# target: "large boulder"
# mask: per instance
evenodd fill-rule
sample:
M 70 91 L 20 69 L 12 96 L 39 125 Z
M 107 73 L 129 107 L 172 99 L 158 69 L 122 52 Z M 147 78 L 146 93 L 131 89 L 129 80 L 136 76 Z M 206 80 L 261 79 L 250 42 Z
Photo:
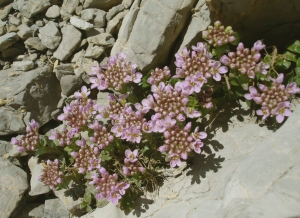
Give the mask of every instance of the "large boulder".
M 117 5 L 121 3 L 123 1 L 121 0 L 85 0 L 83 7 L 86 8 L 96 8 L 101 9 L 107 11 L 112 8 L 112 7 Z
M 42 67 L 27 72 L 19 71 L 14 71 L 13 69 L 9 69 L 0 71 L 0 99 L 4 99 L 6 102 L 5 106 L 0 107 L 0 115 L 1 119 L 0 130 L 0 135 L 6 135 L 14 133 L 21 133 L 25 131 L 25 125 L 29 120 L 34 119 L 41 125 L 43 125 L 51 119 L 50 113 L 54 111 L 59 100 L 61 91 L 59 82 L 52 71 L 52 67 Z
M 124 19 L 116 42 L 111 52 L 113 55 L 119 52 L 123 52 L 127 54 L 130 61 L 136 63 L 143 71 L 147 71 L 151 69 L 165 64 L 173 44 L 183 29 L 191 15 L 191 10 L 197 0 L 160 0 L 162 1 L 150 0 L 141 2 L 141 1 L 136 0 L 132 6 L 129 12 Z

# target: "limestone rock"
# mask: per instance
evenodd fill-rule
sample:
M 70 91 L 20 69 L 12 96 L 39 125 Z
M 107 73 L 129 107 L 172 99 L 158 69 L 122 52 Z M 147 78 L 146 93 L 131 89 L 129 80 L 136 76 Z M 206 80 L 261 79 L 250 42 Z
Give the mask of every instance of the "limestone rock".
M 34 63 L 31 61 L 15 61 L 12 66 L 15 70 L 20 71 L 28 71 L 34 68 Z
M 25 24 L 20 24 L 22 25 L 18 26 L 19 31 L 17 33 L 20 38 L 24 41 L 30 37 L 32 36 L 33 32 L 33 30 Z
M 90 43 L 101 46 L 105 48 L 112 47 L 114 45 L 115 41 L 115 40 L 111 34 L 107 33 L 103 33 L 101 34 L 87 38 L 87 41 Z
M 0 113 L 0 135 L 8 135 L 14 133 L 21 133 L 25 131 L 25 126 L 24 122 L 26 116 L 28 120 L 35 119 L 41 126 L 51 119 L 50 115 L 52 111 L 56 109 L 57 102 L 59 101 L 61 91 L 59 83 L 52 71 L 51 67 L 45 67 L 39 68 L 27 72 L 15 71 L 13 69 L 9 69 L 0 71 L 0 98 L 9 100 L 8 107 L 0 107 L 1 112 Z M 22 119 L 25 114 L 24 120 Z
M 85 215 L 80 218 L 91 218 L 95 217 L 108 218 L 125 218 L 125 215 L 123 211 L 122 211 L 114 205 L 112 203 L 108 203 L 105 207 L 101 208 L 98 208 L 92 212 Z
M 1 19 L 0 22 L 0 36 L 4 35 L 6 32 L 6 22 L 3 22 Z
M 52 50 L 56 49 L 59 45 L 61 40 L 61 36 L 60 32 L 54 22 L 50 21 L 45 25 L 45 26 L 40 29 L 39 28 L 41 42 L 44 46 Z
M 12 217 L 13 218 L 32 218 L 30 217 L 39 218 L 44 218 L 44 210 L 45 206 L 44 204 L 34 203 L 26 203 L 17 213 L 17 215 Z
M 0 140 L 0 158 L 4 156 L 6 154 L 10 152 L 11 149 L 12 151 L 12 144 L 11 146 L 10 142 Z
M 15 33 L 14 32 L 10 33 L 6 33 L 5 35 L 0 36 L 0 51 L 2 51 L 7 48 L 14 44 L 15 43 L 19 40 L 19 36 Z
M 24 43 L 28 49 L 33 49 L 38 51 L 42 51 L 46 49 L 46 48 L 42 43 L 39 37 L 29 37 Z
M 119 4 L 121 5 L 118 5 L 110 9 L 106 15 L 106 17 L 107 21 L 111 20 L 114 16 L 123 11 L 125 8 L 123 4 Z
M 54 5 L 50 7 L 49 7 L 45 15 L 47 18 L 54 18 L 54 19 L 60 16 L 60 9 L 58 5 Z
M 88 22 L 92 20 L 93 20 L 93 19 L 95 15 L 95 11 L 96 13 L 97 9 L 86 9 L 84 10 L 83 10 L 80 12 L 81 16 L 82 19 Z
M 78 16 L 72 16 L 70 19 L 70 23 L 74 26 L 82 30 L 89 30 L 89 29 L 93 28 L 93 24 L 90 23 L 77 17 Z
M 106 32 L 112 34 L 117 34 L 119 30 L 122 23 L 123 18 L 124 18 L 129 11 L 130 10 L 124 10 L 126 11 L 121 12 L 115 16 L 112 20 L 109 21 L 107 25 Z
M 111 56 L 119 52 L 127 53 L 127 58 L 138 65 L 142 70 L 147 71 L 155 67 L 164 63 L 169 55 L 170 50 L 174 42 L 180 34 L 189 18 L 191 9 L 196 1 L 194 0 L 183 0 L 185 1 L 177 0 L 165 0 L 160 2 L 156 1 L 146 1 L 140 6 L 139 1 L 135 1 L 130 10 L 132 11 L 129 15 L 131 19 L 127 19 L 121 25 L 132 27 L 126 30 L 125 28 L 121 28 L 118 39 L 111 52 Z M 138 13 L 135 20 L 135 13 Z
M 56 198 L 57 199 L 50 199 L 45 201 L 44 215 L 43 218 L 52 218 L 56 217 L 63 218 L 69 218 L 70 216 L 69 212 L 68 211 L 64 206 L 60 200 Z
M 63 94 L 67 96 L 71 95 L 72 94 L 78 89 L 82 86 L 82 79 L 74 75 L 66 75 L 61 78 L 60 83 L 62 91 Z
M 86 8 L 96 8 L 101 9 L 107 11 L 114 6 L 115 6 L 121 3 L 123 1 L 121 0 L 85 0 L 83 7 Z
M 87 49 L 86 53 L 85 53 L 84 57 L 89 58 L 97 59 L 98 58 L 103 54 L 105 50 L 101 47 L 96 45 L 95 46 L 92 44 L 90 44 Z
M 68 25 L 63 28 L 62 27 L 62 32 L 63 38 L 58 48 L 54 53 L 53 56 L 58 59 L 62 61 L 67 59 L 71 56 L 73 51 L 76 49 L 79 44 L 81 40 L 81 32 L 76 29 L 73 25 Z
M 1 52 L 3 57 L 6 58 L 11 57 L 15 57 L 19 55 L 24 54 L 25 50 L 26 50 L 24 45 L 23 43 L 19 41 Z
M 1 196 L 0 207 L 0 217 L 3 218 L 9 218 L 11 213 L 12 213 L 20 201 L 24 193 L 28 188 L 27 178 L 27 174 L 23 170 L 18 167 L 15 166 L 7 160 L 0 158 L 0 192 Z
M 58 80 L 61 80 L 62 77 L 66 75 L 74 75 L 74 70 L 72 65 L 70 64 L 61 64 L 57 66 L 54 70 L 55 73 Z
M 12 15 L 10 16 L 9 17 L 9 23 L 15 25 L 15 26 L 19 26 L 21 24 L 21 20 Z
M 24 17 L 30 18 L 39 13 L 43 11 L 49 7 L 50 5 L 51 7 L 52 1 L 50 0 L 42 0 L 36 1 L 38 0 L 33 0 L 23 1 L 23 2 L 19 0 L 20 1 L 16 1 L 19 2 L 18 9 Z M 16 9 L 15 6 L 14 8 Z
M 134 1 L 135 0 L 123 0 L 122 2 L 123 6 L 127 9 L 129 9 L 132 4 Z
M 101 28 L 105 26 L 106 22 L 106 12 L 102 10 L 97 10 L 96 14 L 95 12 L 96 16 L 94 19 L 93 23 L 96 28 Z
M 72 15 L 75 11 L 76 8 L 79 4 L 79 0 L 64 0 L 62 5 L 61 10 L 60 12 L 62 17 L 64 20 L 68 20 Z
M 4 8 L 0 10 L 0 19 L 3 20 L 7 17 L 10 12 L 12 8 L 12 4 L 10 4 L 4 7 Z

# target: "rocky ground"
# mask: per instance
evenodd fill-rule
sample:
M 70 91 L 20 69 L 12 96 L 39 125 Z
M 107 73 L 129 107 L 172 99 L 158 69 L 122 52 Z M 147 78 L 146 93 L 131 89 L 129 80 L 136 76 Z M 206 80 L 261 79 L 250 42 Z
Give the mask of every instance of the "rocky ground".
M 294 113 L 282 127 L 275 132 L 257 124 L 245 109 L 235 109 L 235 113 L 222 113 L 212 126 L 205 152 L 196 158 L 193 163 L 175 177 L 169 177 L 160 188 L 159 195 L 149 194 L 138 200 L 136 209 L 131 214 L 125 214 L 113 205 L 109 204 L 86 215 L 79 209 L 81 189 L 51 191 L 36 180 L 41 171 L 41 166 L 37 159 L 26 154 L 18 154 L 9 142 L 11 137 L 24 132 L 29 120 L 34 119 L 42 126 L 42 133 L 59 124 L 55 121 L 64 106 L 73 99 L 72 93 L 84 84 L 89 85 L 88 73 L 93 65 L 105 62 L 108 56 L 124 51 L 128 56 L 128 60 L 138 65 L 141 71 L 145 73 L 151 69 L 167 65 L 174 69 L 174 54 L 187 46 L 191 46 L 201 39 L 201 32 L 213 21 L 219 19 L 243 32 L 246 42 L 264 38 L 267 43 L 279 44 L 284 40 L 296 37 L 300 38 L 298 30 L 300 6 L 299 2 L 294 0 L 289 4 L 279 0 L 270 2 L 266 0 L 258 3 L 254 0 L 231 1 L 217 0 L 77 0 L 0 0 L 0 172 L 0 217 L 89 217 L 122 217 L 300 217 L 299 205 L 300 175 L 298 134 L 300 115 L 300 105 L 295 101 Z M 104 96 L 98 96 L 100 101 L 105 102 Z

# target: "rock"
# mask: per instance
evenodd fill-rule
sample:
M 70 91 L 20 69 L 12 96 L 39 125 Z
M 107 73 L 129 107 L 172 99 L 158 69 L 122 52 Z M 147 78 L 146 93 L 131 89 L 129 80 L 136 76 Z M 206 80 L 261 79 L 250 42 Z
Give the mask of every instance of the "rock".
M 0 6 L 12 3 L 14 1 L 12 0 L 1 0 L 0 2 Z
M 56 217 L 63 218 L 69 218 L 70 216 L 69 212 L 68 211 L 64 206 L 60 200 L 58 199 L 50 199 L 45 201 L 44 215 L 43 218 L 52 218 Z
M 17 213 L 17 215 L 12 217 L 13 218 L 32 218 L 30 217 L 39 218 L 44 218 L 44 210 L 45 206 L 44 204 L 34 203 L 26 203 Z
M 80 196 L 84 193 L 84 189 L 83 185 L 73 183 L 72 181 L 69 187 L 71 187 L 68 189 L 54 190 L 54 194 L 60 199 L 61 203 L 72 215 L 79 216 L 83 214 L 84 212 L 84 210 L 80 209 L 80 205 L 82 202 L 82 198 L 78 197 Z
M 76 29 L 73 25 L 68 25 L 63 28 L 62 29 L 63 38 L 58 48 L 54 53 L 53 56 L 58 59 L 62 61 L 68 59 L 72 54 L 72 53 L 80 43 L 81 39 L 81 32 Z
M 112 34 L 117 34 L 119 30 L 122 23 L 123 22 L 121 22 L 126 15 L 129 11 L 130 10 L 126 10 L 122 12 L 121 12 L 115 16 L 112 20 L 109 21 L 107 25 L 106 32 Z
M 0 51 L 4 51 L 3 50 L 9 47 L 15 43 L 19 40 L 19 36 L 15 33 L 14 32 L 10 33 L 7 33 L 4 35 L 0 37 Z
M 20 42 L 18 42 L 14 44 L 1 52 L 3 57 L 6 58 L 19 56 L 18 55 L 24 54 L 25 50 L 26 50 L 24 44 Z
M 118 39 L 111 52 L 111 56 L 119 52 L 126 53 L 129 60 L 135 63 L 144 71 L 148 71 L 151 69 L 164 64 L 169 55 L 170 50 L 174 42 L 182 31 L 188 21 L 191 9 L 196 1 L 194 0 L 183 0 L 185 1 L 177 0 L 166 0 L 162 2 L 152 1 L 145 1 L 138 10 L 139 4 L 137 0 L 130 9 L 132 11 L 129 15 L 131 19 L 126 19 L 127 24 L 124 21 L 122 25 L 132 27 L 128 29 L 123 28 L 119 35 Z M 136 11 L 138 13 L 134 21 L 135 15 Z
M 135 0 L 123 0 L 122 2 L 123 6 L 127 9 L 129 9 L 132 4 L 134 1 Z
M 10 142 L 8 142 L 0 140 L 0 158 L 4 156 L 6 154 L 10 152 L 11 149 L 12 151 L 12 144 L 11 146 Z
M 46 9 L 50 6 L 51 6 L 52 2 L 51 0 L 38 0 L 40 1 L 32 0 L 24 1 L 24 2 L 22 6 L 21 5 L 19 2 L 18 9 L 22 15 L 28 18 L 30 18 L 37 14 L 38 14 Z M 14 8 L 16 9 L 15 6 Z M 19 1 L 20 3 L 20 0 Z M 22 3 L 22 0 L 21 1 Z
M 18 29 L 15 25 L 11 24 L 7 24 L 6 28 L 8 33 L 13 32 L 18 32 Z
M 35 119 L 41 126 L 46 123 L 51 119 L 50 115 L 52 111 L 56 109 L 56 106 L 60 98 L 60 93 L 61 91 L 59 83 L 52 71 L 51 67 L 44 67 L 42 68 L 38 68 L 27 72 L 15 71 L 12 69 L 4 70 L 0 71 L 0 98 L 9 100 L 8 107 L 0 107 L 0 135 L 7 135 L 15 133 L 24 133 L 25 129 L 24 120 L 26 124 L 25 116 L 27 120 Z
M 98 35 L 106 32 L 105 31 L 103 28 L 95 28 L 85 31 L 85 35 L 87 38 Z M 87 39 L 84 40 L 87 42 Z
M 84 10 L 83 10 L 80 12 L 81 16 L 82 19 L 88 22 L 92 20 L 93 20 L 93 19 L 95 15 L 95 11 L 96 13 L 97 9 L 86 9 Z
M 51 190 L 49 186 L 45 186 L 43 183 L 38 180 L 38 177 L 41 176 L 43 168 L 43 167 L 42 163 L 38 163 L 38 158 L 36 157 L 31 157 L 28 162 L 28 166 L 30 166 L 31 175 L 30 184 L 30 190 L 29 194 L 30 196 L 34 196 L 47 193 Z
M 93 23 L 96 28 L 101 28 L 105 26 L 106 22 L 106 12 L 102 10 L 97 10 L 96 14 L 95 12 L 96 17 L 94 19 Z
M 93 28 L 93 24 L 92 24 L 81 19 L 76 16 L 72 16 L 70 19 L 70 23 L 74 26 L 82 30 L 89 30 L 89 29 Z
M 121 3 L 123 1 L 121 0 L 85 0 L 84 4 L 83 5 L 84 8 L 96 8 L 101 9 L 107 11 L 114 6 L 115 6 Z
M 51 113 L 52 120 L 53 119 L 58 121 L 57 117 L 64 112 L 63 111 L 62 109 L 57 109 L 55 110 Z
M 21 24 L 21 20 L 12 15 L 12 16 L 9 17 L 9 23 L 15 25 L 15 26 L 19 26 Z
M 110 21 L 114 16 L 123 11 L 124 11 L 125 8 L 123 4 L 119 4 L 121 5 L 118 5 L 110 9 L 106 15 L 107 22 L 108 21 Z
M 1 195 L 0 208 L 0 217 L 3 218 L 9 218 L 11 213 L 12 213 L 17 206 L 21 199 L 24 193 L 28 188 L 27 178 L 27 174 L 21 169 L 20 168 L 15 166 L 7 160 L 0 158 L 0 191 Z
M 64 20 L 68 20 L 72 15 L 74 12 L 76 8 L 79 4 L 79 0 L 64 0 L 62 5 L 61 10 L 60 12 L 62 17 Z
M 44 21 L 40 20 L 38 20 L 34 23 L 39 27 L 43 27 L 44 25 Z M 45 23 L 47 23 L 46 21 Z
M 6 22 L 3 22 L 1 19 L 0 22 L 0 36 L 4 35 L 6 32 Z
M 60 9 L 58 5 L 54 5 L 50 7 L 49 7 L 45 15 L 47 18 L 51 18 L 54 19 L 59 17 L 60 15 Z
M 33 29 L 32 29 L 25 24 L 20 24 L 22 25 L 18 26 L 19 31 L 17 33 L 20 38 L 24 41 L 30 37 L 31 37 L 33 33 Z
M 76 6 L 75 13 L 77 16 L 80 16 L 82 9 L 83 11 L 83 6 L 81 5 L 77 7 Z
M 60 83 L 62 91 L 63 94 L 67 96 L 71 95 L 72 94 L 82 86 L 82 79 L 74 75 L 66 75 L 61 78 Z
M 83 52 L 81 52 L 76 55 L 79 57 L 76 57 L 76 66 L 78 66 L 79 67 L 75 69 L 75 75 L 82 78 L 83 79 L 85 83 L 89 84 L 90 83 L 90 79 L 88 75 L 91 72 L 92 66 L 96 66 L 99 64 L 98 62 L 94 60 L 89 58 L 85 58 L 84 55 L 85 53 Z
M 107 218 L 125 218 L 125 215 L 123 211 L 122 211 L 114 205 L 112 203 L 108 203 L 105 207 L 101 208 L 96 208 L 94 211 L 83 216 L 80 218 L 92 218 L 96 217 Z
M 24 43 L 26 47 L 26 48 L 30 49 L 34 49 L 38 51 L 42 51 L 46 49 L 46 48 L 42 43 L 39 37 L 29 37 Z
M 112 47 L 114 45 L 115 41 L 115 40 L 111 34 L 107 33 L 103 33 L 101 34 L 87 38 L 87 41 L 90 43 L 101 46 L 104 48 Z
M 57 27 L 55 23 L 51 21 L 49 21 L 46 25 L 39 30 L 40 34 L 39 36 L 41 40 L 41 43 L 46 47 L 52 50 L 56 49 L 59 45 L 62 37 L 61 36 L 60 32 Z
M 4 8 L 0 10 L 0 19 L 3 20 L 7 17 L 10 12 L 12 8 L 12 4 L 10 4 L 4 7 Z
M 84 56 L 84 57 L 89 58 L 97 59 L 98 58 L 103 54 L 105 50 L 101 47 L 96 45 L 94 46 L 93 44 L 89 44 L 89 45 Z
M 74 75 L 74 69 L 72 65 L 70 64 L 61 64 L 57 66 L 54 70 L 55 73 L 58 80 L 61 80 L 61 76 L 62 77 L 66 75 Z
M 31 61 L 15 61 L 12 66 L 15 70 L 20 71 L 28 71 L 34 68 L 34 63 Z

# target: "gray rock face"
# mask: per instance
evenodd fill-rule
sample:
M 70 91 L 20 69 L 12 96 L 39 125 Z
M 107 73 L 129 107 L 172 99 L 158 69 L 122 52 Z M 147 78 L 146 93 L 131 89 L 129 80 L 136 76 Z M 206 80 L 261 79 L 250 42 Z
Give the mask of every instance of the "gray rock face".
M 96 14 L 95 12 L 96 16 L 94 19 L 94 25 L 97 29 L 97 27 L 100 28 L 104 27 L 106 23 L 106 12 L 102 10 L 97 10 Z
M 86 9 L 84 10 L 83 10 L 80 12 L 81 16 L 82 19 L 88 22 L 92 20 L 93 20 L 93 19 L 95 15 L 95 11 L 96 13 L 97 9 Z
M 130 10 L 125 10 L 125 11 L 118 13 L 112 20 L 108 21 L 107 25 L 106 32 L 112 34 L 117 34 L 119 30 L 122 23 L 123 18 L 124 18 L 129 11 Z
M 27 174 L 23 170 L 18 167 L 15 166 L 7 160 L 0 158 L 0 191 L 1 195 L 0 208 L 0 217 L 3 218 L 9 218 L 11 213 L 12 213 L 20 201 L 24 193 L 28 188 L 27 178 Z
M 15 218 L 32 218 L 30 217 L 39 218 L 44 218 L 44 211 L 45 205 L 36 203 L 27 203 L 18 211 L 16 216 L 12 217 Z
M 82 86 L 82 79 L 74 75 L 66 75 L 61 78 L 60 83 L 62 91 L 63 94 L 67 96 L 71 95 L 72 94 L 78 89 Z
M 86 53 L 85 53 L 84 57 L 89 58 L 97 59 L 98 58 L 103 54 L 105 50 L 101 47 L 96 45 L 95 46 L 91 44 L 90 44 L 87 49 Z
M 70 18 L 70 22 L 71 24 L 79 29 L 84 30 L 88 30 L 92 28 L 93 28 L 93 24 L 90 23 L 84 20 L 77 17 L 78 16 L 73 16 Z
M 112 47 L 114 45 L 115 41 L 115 40 L 111 34 L 107 33 L 101 33 L 103 34 L 98 34 L 98 35 L 87 38 L 87 41 L 90 43 L 101 46 L 104 48 Z
M 26 72 L 15 71 L 11 69 L 0 71 L 0 99 L 6 99 L 8 102 L 7 107 L 0 107 L 0 115 L 1 119 L 0 126 L 0 135 L 3 135 L 15 133 L 22 133 L 25 129 L 24 120 L 26 124 L 27 122 L 25 118 L 28 120 L 35 119 L 41 126 L 51 119 L 50 115 L 52 111 L 56 109 L 56 105 L 60 98 L 60 91 L 59 81 L 57 80 L 50 67 L 44 67 Z
M 18 26 L 19 31 L 17 33 L 20 38 L 24 41 L 30 37 L 32 36 L 33 30 L 25 24 L 20 24 L 22 25 Z
M 122 25 L 133 27 L 128 29 L 123 28 L 120 32 L 117 41 L 112 50 L 113 55 L 119 52 L 125 52 L 130 60 L 135 63 L 143 70 L 148 71 L 165 62 L 173 43 L 180 33 L 185 25 L 190 14 L 189 14 L 196 0 L 183 0 L 185 1 L 177 0 L 169 0 L 159 1 L 161 2 L 151 0 L 143 2 L 134 21 L 136 11 L 139 6 L 139 1 L 136 1 L 132 7 L 133 12 L 129 15 L 131 19 L 124 20 Z M 128 21 L 132 23 L 124 23 Z
M 42 51 L 46 49 L 46 48 L 42 43 L 40 39 L 41 38 L 35 37 L 30 37 L 23 43 L 25 44 L 27 48 L 32 49 L 39 51 Z
M 50 5 L 51 7 L 52 1 L 50 0 L 31 0 L 25 1 L 20 0 L 16 1 L 16 2 L 20 3 L 18 5 L 18 9 L 24 17 L 30 18 L 35 15 L 43 11 L 49 7 Z
M 10 4 L 6 6 L 1 10 L 0 11 L 0 19 L 3 20 L 7 17 L 10 12 L 12 8 L 12 4 Z
M 53 56 L 58 59 L 62 61 L 68 59 L 72 54 L 72 53 L 77 47 L 81 41 L 81 32 L 76 29 L 73 25 L 68 25 L 63 28 L 62 29 L 62 33 L 63 37 L 61 42 L 58 48 L 54 53 Z
M 62 37 L 61 36 L 60 32 L 54 22 L 50 21 L 45 25 L 45 26 L 40 29 L 39 28 L 41 42 L 44 46 L 48 48 L 53 50 L 57 48 L 59 45 Z
M 115 15 L 123 11 L 125 8 L 123 4 L 119 4 L 121 5 L 118 5 L 110 9 L 106 15 L 106 17 L 107 21 L 111 20 Z
M 56 18 L 60 16 L 60 9 L 58 5 L 54 5 L 50 7 L 49 7 L 45 15 L 47 16 L 45 17 L 52 18 Z
M 12 32 L 10 33 L 8 33 L 0 37 L 0 51 L 2 51 L 9 47 L 15 43 L 19 40 L 19 36 L 16 33 Z
M 66 75 L 74 75 L 74 69 L 71 64 L 61 64 L 57 66 L 54 70 L 55 73 L 58 80 L 61 80 L 61 76 L 62 77 Z
M 34 63 L 31 61 L 15 61 L 12 66 L 15 70 L 20 71 L 28 71 L 34 68 Z
M 70 18 L 75 11 L 76 8 L 79 4 L 79 0 L 64 0 L 63 3 L 62 7 L 60 12 L 63 19 L 66 20 Z
M 64 206 L 59 199 L 50 199 L 45 201 L 44 216 L 42 217 L 47 218 L 52 218 L 56 217 L 63 218 L 69 218 L 70 216 L 70 215 L 68 211 Z
M 92 212 L 85 215 L 80 218 L 92 218 L 96 217 L 107 218 L 125 218 L 125 215 L 121 210 L 111 203 L 109 203 L 103 208 L 98 208 Z
M 84 3 L 83 7 L 86 8 L 96 8 L 101 9 L 107 11 L 114 6 L 115 6 L 121 3 L 123 1 L 121 0 L 86 0 Z
M 12 144 L 11 146 L 10 142 L 8 142 L 0 140 L 0 158 L 4 156 L 5 154 L 9 153 L 12 148 Z

